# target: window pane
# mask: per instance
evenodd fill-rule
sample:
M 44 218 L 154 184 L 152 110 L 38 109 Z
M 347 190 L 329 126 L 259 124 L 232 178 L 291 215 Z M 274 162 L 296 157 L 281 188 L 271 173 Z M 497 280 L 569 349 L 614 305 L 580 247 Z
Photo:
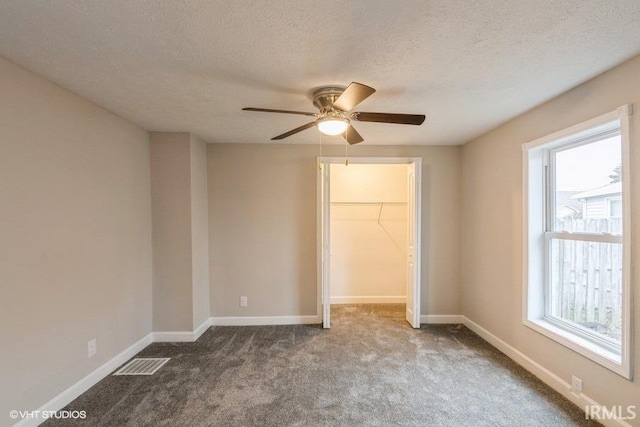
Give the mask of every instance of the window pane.
M 621 342 L 622 305 L 622 244 L 603 243 L 558 239 L 552 239 L 551 245 L 550 268 L 551 287 L 550 292 L 550 315 L 557 318 L 586 328 L 604 337 Z
M 609 203 L 611 199 L 622 200 L 621 169 L 621 141 L 619 135 L 598 141 L 559 151 L 552 151 L 554 169 L 555 187 L 551 189 L 555 197 L 555 205 L 553 211 L 553 231 L 565 231 L 622 234 L 622 220 L 611 221 L 612 217 L 621 218 L 621 215 L 611 215 L 618 212 Z
M 621 199 L 611 199 L 609 202 L 609 216 L 612 218 L 621 218 L 622 216 L 622 203 Z

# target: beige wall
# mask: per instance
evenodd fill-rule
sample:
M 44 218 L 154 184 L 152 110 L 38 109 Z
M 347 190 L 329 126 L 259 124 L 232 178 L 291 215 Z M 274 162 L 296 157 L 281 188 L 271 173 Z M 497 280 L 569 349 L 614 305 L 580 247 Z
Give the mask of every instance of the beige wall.
M 149 146 L 146 132 L 97 106 L 5 60 L 0 58 L 0 343 L 0 425 L 12 424 L 8 417 L 9 409 L 34 410 L 151 332 L 151 250 Z M 97 355 L 87 358 L 87 342 L 97 338 Z
M 318 148 L 314 146 L 278 144 L 260 145 L 210 144 L 208 148 L 209 170 L 209 198 L 211 309 L 213 316 L 254 316 L 315 315 L 317 298 L 316 253 L 316 181 Z M 350 149 L 350 156 L 423 157 L 422 280 L 422 314 L 460 314 L 460 197 L 461 147 L 404 146 L 390 147 L 368 146 L 364 143 Z M 344 146 L 325 146 L 323 155 L 343 156 Z M 243 295 L 249 296 L 248 308 L 239 308 L 239 298 Z
M 372 303 L 405 302 L 407 283 L 407 187 L 408 167 L 404 164 L 353 164 L 348 165 L 342 164 L 330 164 L 330 267 L 331 299 L 332 303 L 368 302 Z
M 209 282 L 209 265 L 208 198 L 207 151 L 207 144 L 192 134 L 190 140 L 191 188 L 191 220 L 192 286 L 193 308 L 193 329 L 197 328 L 210 317 Z
M 175 133 L 151 132 L 151 180 L 153 215 L 153 331 L 167 332 L 176 331 L 192 331 L 209 318 L 208 239 L 207 172 L 206 144 L 190 133 Z
M 154 331 L 191 331 L 193 324 L 191 213 L 191 196 L 190 189 L 191 175 L 190 152 L 190 133 L 173 133 L 151 132 L 151 179 L 153 238 L 153 325 Z
M 521 144 L 611 111 L 626 103 L 634 103 L 637 111 L 632 117 L 632 188 L 640 188 L 640 154 L 637 149 L 640 136 L 640 61 L 638 57 L 525 114 L 464 146 L 463 151 L 463 250 L 462 310 L 465 315 L 568 382 L 573 374 L 584 380 L 584 393 L 605 405 L 640 405 L 640 381 L 630 382 L 522 325 L 523 211 Z M 633 212 L 633 245 L 639 249 L 638 216 L 640 209 L 640 193 L 636 190 L 630 194 Z M 635 323 L 635 367 L 640 366 L 640 329 Z M 633 277 L 636 300 L 640 294 L 640 269 L 636 268 Z M 632 253 L 634 266 L 640 264 L 640 249 Z M 636 304 L 634 317 L 640 320 L 640 305 Z M 640 419 L 632 422 L 639 426 Z

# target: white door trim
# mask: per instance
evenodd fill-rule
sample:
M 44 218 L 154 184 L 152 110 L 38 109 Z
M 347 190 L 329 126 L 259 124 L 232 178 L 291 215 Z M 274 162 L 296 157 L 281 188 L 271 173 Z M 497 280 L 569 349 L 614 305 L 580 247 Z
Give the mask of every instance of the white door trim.
M 321 164 L 321 196 L 320 213 L 322 221 L 321 234 L 321 254 L 320 258 L 321 266 L 321 286 L 322 290 L 321 294 L 322 316 L 323 328 L 330 328 L 330 248 L 330 168 L 328 164 Z
M 346 161 L 345 157 L 318 157 L 317 201 L 317 278 L 318 287 L 317 312 L 323 319 L 323 327 L 328 328 L 330 324 L 330 314 L 329 305 L 330 301 L 329 262 L 329 245 L 328 238 L 330 229 L 329 212 L 329 164 L 342 164 Z M 415 320 L 412 326 L 418 328 L 420 324 L 421 289 L 421 227 L 422 205 L 421 199 L 422 187 L 421 173 L 422 169 L 422 157 L 348 157 L 349 164 L 415 164 L 415 189 L 414 242 L 415 275 L 412 289 L 414 297 L 413 311 Z
M 420 280 L 421 250 L 421 202 L 421 185 L 422 177 L 421 173 L 422 165 L 421 158 L 410 163 L 413 176 L 412 182 L 413 186 L 413 194 L 409 195 L 409 200 L 413 199 L 408 208 L 413 210 L 408 218 L 413 218 L 412 224 L 409 224 L 410 229 L 413 233 L 409 240 L 413 245 L 409 244 L 409 248 L 413 248 L 413 254 L 408 254 L 409 258 L 413 260 L 413 266 L 412 277 L 414 278 L 413 284 L 409 284 L 408 294 L 411 293 L 413 304 L 411 307 L 407 306 L 407 321 L 415 328 L 420 328 L 420 322 L 421 318 L 420 314 L 421 294 Z

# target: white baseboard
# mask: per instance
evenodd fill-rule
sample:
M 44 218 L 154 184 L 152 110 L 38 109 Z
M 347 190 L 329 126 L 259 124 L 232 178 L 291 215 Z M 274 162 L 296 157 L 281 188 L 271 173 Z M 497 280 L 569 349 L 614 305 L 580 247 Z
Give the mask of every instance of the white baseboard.
M 193 342 L 197 340 L 211 325 L 211 318 L 207 318 L 195 331 L 181 331 L 159 332 L 153 332 L 153 342 Z
M 332 296 L 331 299 L 331 304 L 369 304 L 392 303 L 406 303 L 406 296 L 352 296 L 348 297 Z
M 322 323 L 321 316 L 315 315 L 303 315 L 301 316 L 238 316 L 212 317 L 210 320 L 212 326 L 252 326 L 275 325 L 317 324 Z
M 461 316 L 464 325 L 531 373 L 572 402 L 584 411 L 587 406 L 602 406 L 590 397 L 582 393 L 578 394 L 572 392 L 570 384 L 529 357 L 465 316 Z M 597 421 L 607 426 L 624 427 L 632 427 L 629 423 L 620 419 L 598 419 Z
M 204 332 L 205 332 L 210 328 L 211 324 L 211 318 L 207 318 L 202 323 L 193 333 L 194 334 L 193 336 L 195 342 Z
M 463 323 L 462 315 L 420 315 L 420 322 L 424 324 L 459 324 Z
M 150 333 L 114 357 L 46 403 L 35 411 L 36 415 L 51 411 L 59 411 L 89 389 L 107 376 L 116 369 L 152 343 L 154 334 Z M 14 426 L 26 427 L 37 426 L 46 420 L 37 417 L 23 419 Z

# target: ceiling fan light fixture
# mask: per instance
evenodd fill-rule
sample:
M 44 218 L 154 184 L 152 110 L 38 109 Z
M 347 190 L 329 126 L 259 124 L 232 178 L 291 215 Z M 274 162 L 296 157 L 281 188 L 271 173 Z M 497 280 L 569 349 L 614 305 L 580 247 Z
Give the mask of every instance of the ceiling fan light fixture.
M 330 135 L 332 136 L 339 135 L 345 132 L 349 126 L 349 121 L 343 118 L 327 117 L 328 118 L 321 119 L 317 121 L 317 126 L 320 132 L 326 135 Z
M 390 113 L 368 112 L 353 111 L 353 108 L 375 93 L 375 89 L 357 82 L 351 82 L 346 88 L 335 86 L 328 86 L 320 87 L 312 92 L 313 105 L 318 109 L 320 113 L 251 107 L 242 108 L 246 111 L 278 113 L 312 116 L 315 120 L 270 139 L 279 141 L 315 126 L 323 134 L 334 136 L 341 135 L 350 146 L 365 141 L 352 125 L 350 121 L 404 124 L 409 125 L 421 125 L 425 119 L 425 115 Z

